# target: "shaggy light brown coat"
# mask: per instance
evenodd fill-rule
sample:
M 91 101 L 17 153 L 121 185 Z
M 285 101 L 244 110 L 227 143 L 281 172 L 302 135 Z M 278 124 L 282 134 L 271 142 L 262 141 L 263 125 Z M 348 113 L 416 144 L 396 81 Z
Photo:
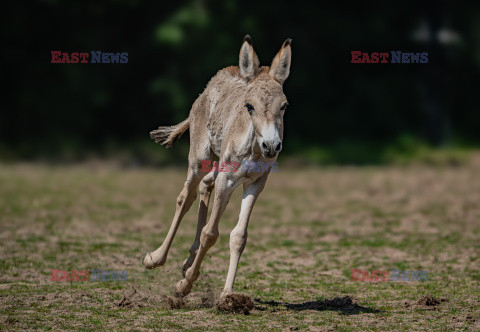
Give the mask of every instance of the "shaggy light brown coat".
M 271 163 L 275 161 L 282 147 L 283 133 L 283 115 L 288 104 L 283 91 L 283 84 L 289 75 L 291 59 L 291 38 L 285 41 L 269 67 L 260 67 L 258 58 L 252 46 L 250 35 L 244 38 L 239 57 L 239 66 L 233 66 L 222 69 L 211 79 L 203 93 L 195 101 L 187 119 L 175 126 L 161 127 L 151 132 L 152 139 L 170 148 L 188 128 L 190 131 L 189 168 L 184 188 L 178 197 L 176 211 L 169 231 L 163 244 L 155 251 L 147 254 L 143 260 L 144 266 L 151 269 L 164 264 L 170 247 L 181 220 L 196 198 L 196 190 L 199 185 L 200 201 L 196 238 L 190 249 L 190 255 L 185 261 L 183 267 L 184 279 L 178 282 L 176 289 L 177 296 L 183 297 L 190 293 L 194 281 L 198 278 L 200 265 L 207 251 L 216 241 L 219 235 L 218 224 L 234 189 L 243 183 L 244 191 L 238 223 L 230 235 L 230 249 L 231 253 L 229 269 L 223 295 L 231 294 L 240 257 L 246 244 L 249 218 L 257 197 L 263 189 L 270 170 L 255 172 L 242 166 L 238 170 L 230 169 L 225 172 L 202 172 L 202 161 L 209 160 L 213 162 L 217 156 L 220 163 L 228 162 L 256 162 Z M 215 187 L 215 196 L 211 216 L 206 224 L 208 207 L 211 193 Z

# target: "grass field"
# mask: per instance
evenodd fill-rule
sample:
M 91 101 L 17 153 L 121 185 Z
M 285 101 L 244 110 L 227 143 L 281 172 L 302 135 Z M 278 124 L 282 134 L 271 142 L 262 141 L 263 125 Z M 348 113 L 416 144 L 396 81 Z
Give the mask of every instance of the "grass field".
M 473 157 L 462 165 L 433 167 L 422 166 L 343 168 L 338 167 L 299 169 L 279 167 L 279 172 L 272 174 L 254 209 L 250 223 L 248 243 L 241 260 L 236 281 L 236 291 L 249 295 L 255 302 L 255 309 L 248 315 L 223 313 L 213 306 L 213 302 L 223 288 L 228 268 L 230 230 L 234 227 L 240 206 L 241 189 L 234 194 L 220 224 L 220 238 L 208 254 L 202 266 L 201 274 L 183 308 L 170 310 L 165 296 L 173 294 L 175 283 L 182 279 L 181 268 L 195 234 L 198 200 L 182 222 L 165 265 L 154 270 L 145 270 L 140 261 L 146 252 L 157 248 L 162 242 L 173 216 L 176 198 L 185 180 L 185 169 L 123 169 L 105 164 L 88 164 L 80 166 L 0 165 L 0 325 L 2 330 L 46 329 L 63 330 L 159 329 L 174 330 L 182 328 L 201 330 L 373 330 L 480 329 L 480 159 Z M 429 281 L 375 282 L 351 281 L 351 269 L 372 270 L 424 270 L 429 272 Z M 128 281 L 51 281 L 51 269 L 67 270 L 128 270 Z M 416 303 L 425 295 L 439 300 L 428 305 Z

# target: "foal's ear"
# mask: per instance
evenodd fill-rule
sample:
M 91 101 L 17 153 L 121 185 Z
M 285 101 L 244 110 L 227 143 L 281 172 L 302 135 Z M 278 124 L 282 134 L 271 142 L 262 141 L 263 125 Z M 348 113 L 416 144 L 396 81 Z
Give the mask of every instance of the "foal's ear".
M 269 74 L 274 77 L 275 80 L 282 84 L 288 77 L 290 72 L 291 58 L 291 43 L 292 41 L 289 37 L 283 44 L 280 50 L 275 57 L 272 62 L 270 69 Z
M 259 61 L 257 56 L 252 46 L 251 41 L 251 37 L 247 34 L 244 39 L 240 52 L 239 57 L 239 65 L 241 76 L 248 81 L 252 80 L 258 74 L 259 70 Z

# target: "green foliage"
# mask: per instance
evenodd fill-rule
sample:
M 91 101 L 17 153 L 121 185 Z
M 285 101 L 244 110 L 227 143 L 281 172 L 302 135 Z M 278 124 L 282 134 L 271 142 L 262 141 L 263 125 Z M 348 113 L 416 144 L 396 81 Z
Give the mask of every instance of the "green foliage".
M 2 52 L 4 88 L 0 114 L 0 160 L 43 159 L 58 161 L 82 160 L 94 156 L 128 155 L 127 148 L 138 148 L 142 157 L 134 162 L 161 164 L 178 160 L 175 153 L 153 152 L 153 148 L 143 143 L 150 131 L 158 126 L 177 123 L 187 116 L 193 103 L 213 75 L 221 68 L 238 63 L 238 53 L 243 36 L 249 32 L 262 64 L 268 66 L 285 38 L 293 38 L 293 60 L 291 74 L 284 87 L 290 106 L 285 117 L 285 153 L 296 154 L 313 163 L 334 164 L 408 163 L 417 159 L 427 163 L 460 163 L 465 157 L 456 147 L 477 146 L 480 139 L 478 108 L 480 96 L 477 92 L 480 51 L 475 41 L 480 32 L 477 22 L 480 11 L 478 4 L 437 3 L 433 10 L 410 0 L 373 8 L 361 2 L 352 3 L 347 10 L 342 4 L 310 2 L 299 5 L 289 1 L 267 1 L 247 3 L 237 0 L 220 1 L 148 2 L 125 0 L 102 2 L 70 2 L 46 0 L 32 2 L 28 7 L 17 1 L 5 2 L 2 38 L 10 51 Z M 431 61 L 427 64 L 374 65 L 350 64 L 350 50 L 389 52 L 394 49 L 429 51 Z M 52 50 L 86 52 L 97 50 L 108 52 L 129 52 L 128 64 L 51 64 L 49 55 Z M 421 22 L 437 19 L 445 27 L 460 35 L 460 42 L 447 45 L 421 44 L 411 38 Z

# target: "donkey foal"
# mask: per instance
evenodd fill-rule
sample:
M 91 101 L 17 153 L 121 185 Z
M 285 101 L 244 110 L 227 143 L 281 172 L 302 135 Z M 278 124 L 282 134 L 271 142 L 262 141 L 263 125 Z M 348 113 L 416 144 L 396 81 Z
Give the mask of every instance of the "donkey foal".
M 189 209 L 196 198 L 196 190 L 199 185 L 200 201 L 196 237 L 189 251 L 190 255 L 183 263 L 183 279 L 176 284 L 176 295 L 182 297 L 190 293 L 194 281 L 198 278 L 200 266 L 209 248 L 214 245 L 219 235 L 218 224 L 232 193 L 239 185 L 243 183 L 243 197 L 238 222 L 230 235 L 230 263 L 225 287 L 222 293 L 223 297 L 233 292 L 233 286 L 239 260 L 247 242 L 247 228 L 252 209 L 258 196 L 263 189 L 270 171 L 256 172 L 241 167 L 237 170 L 202 172 L 202 161 L 207 160 L 213 161 L 216 155 L 221 163 L 227 163 L 247 161 L 271 163 L 276 160 L 282 148 L 283 132 L 283 116 L 288 103 L 282 87 L 289 74 L 291 59 L 291 39 L 286 40 L 270 65 L 260 67 L 258 58 L 252 46 L 250 35 L 246 35 L 240 50 L 239 59 L 239 66 L 232 66 L 222 69 L 211 79 L 203 93 L 199 96 L 192 106 L 189 117 L 178 125 L 158 128 L 150 133 L 154 141 L 170 148 L 188 128 L 190 131 L 189 163 L 187 177 L 184 187 L 177 199 L 176 211 L 171 226 L 163 244 L 155 252 L 147 253 L 142 262 L 146 268 L 152 269 L 165 263 L 169 249 L 182 218 Z M 214 188 L 215 192 L 211 216 L 207 224 L 207 213 L 211 194 Z

